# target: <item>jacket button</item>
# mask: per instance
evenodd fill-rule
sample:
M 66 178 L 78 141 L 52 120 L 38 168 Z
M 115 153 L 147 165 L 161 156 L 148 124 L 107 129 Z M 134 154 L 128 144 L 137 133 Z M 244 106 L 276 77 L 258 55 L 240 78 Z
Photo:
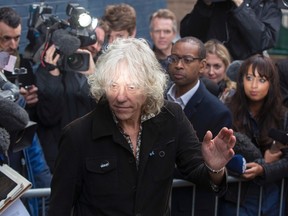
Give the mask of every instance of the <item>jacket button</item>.
M 160 151 L 159 154 L 159 155 L 162 159 L 165 155 L 165 151 Z
M 132 158 L 129 158 L 129 162 L 130 164 L 134 162 L 134 158 L 130 157 Z

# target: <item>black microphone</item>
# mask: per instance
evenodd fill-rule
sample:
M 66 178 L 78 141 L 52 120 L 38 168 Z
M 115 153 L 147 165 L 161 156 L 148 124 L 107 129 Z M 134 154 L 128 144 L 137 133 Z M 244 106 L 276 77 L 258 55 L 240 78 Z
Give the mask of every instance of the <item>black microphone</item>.
M 8 151 L 10 144 L 10 136 L 6 129 L 2 128 L 0 128 L 0 154 L 3 154 L 4 156 L 4 158 L 0 157 L 1 159 L 1 164 L 6 163 L 9 165 L 9 160 Z
M 268 136 L 274 140 L 281 143 L 281 144 L 286 145 L 288 144 L 288 132 L 287 132 L 273 128 L 271 128 L 268 133 Z
M 80 48 L 81 44 L 81 40 L 76 37 L 70 34 L 66 31 L 63 29 L 57 29 L 59 30 L 55 30 L 52 34 L 51 40 L 58 50 L 65 55 L 71 55 L 76 52 L 76 50 Z
M 12 131 L 20 131 L 24 129 L 28 123 L 29 122 L 29 118 L 28 114 L 25 109 L 21 107 L 16 103 L 7 99 L 3 98 L 0 97 L 0 114 L 1 112 L 0 119 L 0 127 L 2 127 L 6 129 L 9 133 Z

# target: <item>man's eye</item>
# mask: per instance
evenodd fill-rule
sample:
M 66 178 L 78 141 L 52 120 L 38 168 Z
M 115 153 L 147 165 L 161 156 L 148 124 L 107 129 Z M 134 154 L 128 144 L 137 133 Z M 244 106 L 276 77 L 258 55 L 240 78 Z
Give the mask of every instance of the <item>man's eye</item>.
M 184 62 L 187 64 L 191 63 L 195 60 L 193 58 L 185 57 L 183 57 Z
M 134 91 L 138 89 L 136 86 L 137 85 L 128 85 L 127 88 L 129 91 Z

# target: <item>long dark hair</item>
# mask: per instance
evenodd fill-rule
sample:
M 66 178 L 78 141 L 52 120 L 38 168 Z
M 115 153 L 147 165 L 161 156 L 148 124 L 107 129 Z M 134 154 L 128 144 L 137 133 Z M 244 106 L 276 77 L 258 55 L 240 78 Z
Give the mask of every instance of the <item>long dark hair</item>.
M 279 86 L 279 77 L 278 72 L 273 61 L 268 57 L 261 55 L 257 54 L 245 60 L 240 67 L 237 79 L 237 88 L 235 93 L 228 105 L 232 111 L 233 119 L 233 124 L 234 130 L 244 133 L 252 138 L 255 138 L 256 144 L 260 146 L 263 152 L 266 149 L 271 145 L 272 141 L 268 136 L 268 132 L 270 128 L 281 128 L 281 121 L 284 117 L 284 107 L 282 103 L 282 99 Z M 256 69 L 260 77 L 264 77 L 268 80 L 270 84 L 269 88 L 268 93 L 264 99 L 263 105 L 255 117 L 258 124 L 259 129 L 258 134 L 255 135 L 255 129 L 251 123 L 249 116 L 249 99 L 246 95 L 244 89 L 243 78 L 247 75 L 249 67 L 252 67 L 252 72 L 254 76 Z

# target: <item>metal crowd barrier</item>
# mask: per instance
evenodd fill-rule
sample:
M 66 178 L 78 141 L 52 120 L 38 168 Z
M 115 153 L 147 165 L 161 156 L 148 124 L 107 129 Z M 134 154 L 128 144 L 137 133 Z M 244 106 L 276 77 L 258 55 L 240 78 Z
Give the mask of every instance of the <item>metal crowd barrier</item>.
M 23 197 L 28 198 L 33 198 L 37 197 L 38 198 L 42 198 L 42 216 L 45 216 L 45 198 L 49 197 L 51 192 L 50 188 L 40 188 L 38 189 L 30 189 L 23 194 Z M 235 216 L 240 216 L 239 213 L 240 202 L 241 184 L 242 180 L 239 179 L 234 177 L 228 176 L 228 184 L 237 182 L 239 183 L 238 188 L 238 194 L 237 211 L 237 215 Z M 175 179 L 174 178 L 172 187 L 174 188 L 179 187 L 185 187 L 190 186 L 196 188 L 195 184 L 191 183 L 191 182 L 179 179 Z M 285 179 L 282 179 L 281 188 L 281 192 L 280 197 L 281 195 L 280 203 L 280 207 L 279 216 L 283 215 L 283 207 L 285 199 L 284 200 L 285 193 L 284 195 Z M 193 200 L 192 205 L 192 216 L 194 216 L 195 202 L 195 189 L 194 189 L 191 195 Z M 260 190 L 259 198 L 258 215 L 259 216 L 261 215 L 262 190 Z M 215 211 L 214 216 L 217 216 L 218 202 L 218 198 L 216 195 L 215 204 Z

